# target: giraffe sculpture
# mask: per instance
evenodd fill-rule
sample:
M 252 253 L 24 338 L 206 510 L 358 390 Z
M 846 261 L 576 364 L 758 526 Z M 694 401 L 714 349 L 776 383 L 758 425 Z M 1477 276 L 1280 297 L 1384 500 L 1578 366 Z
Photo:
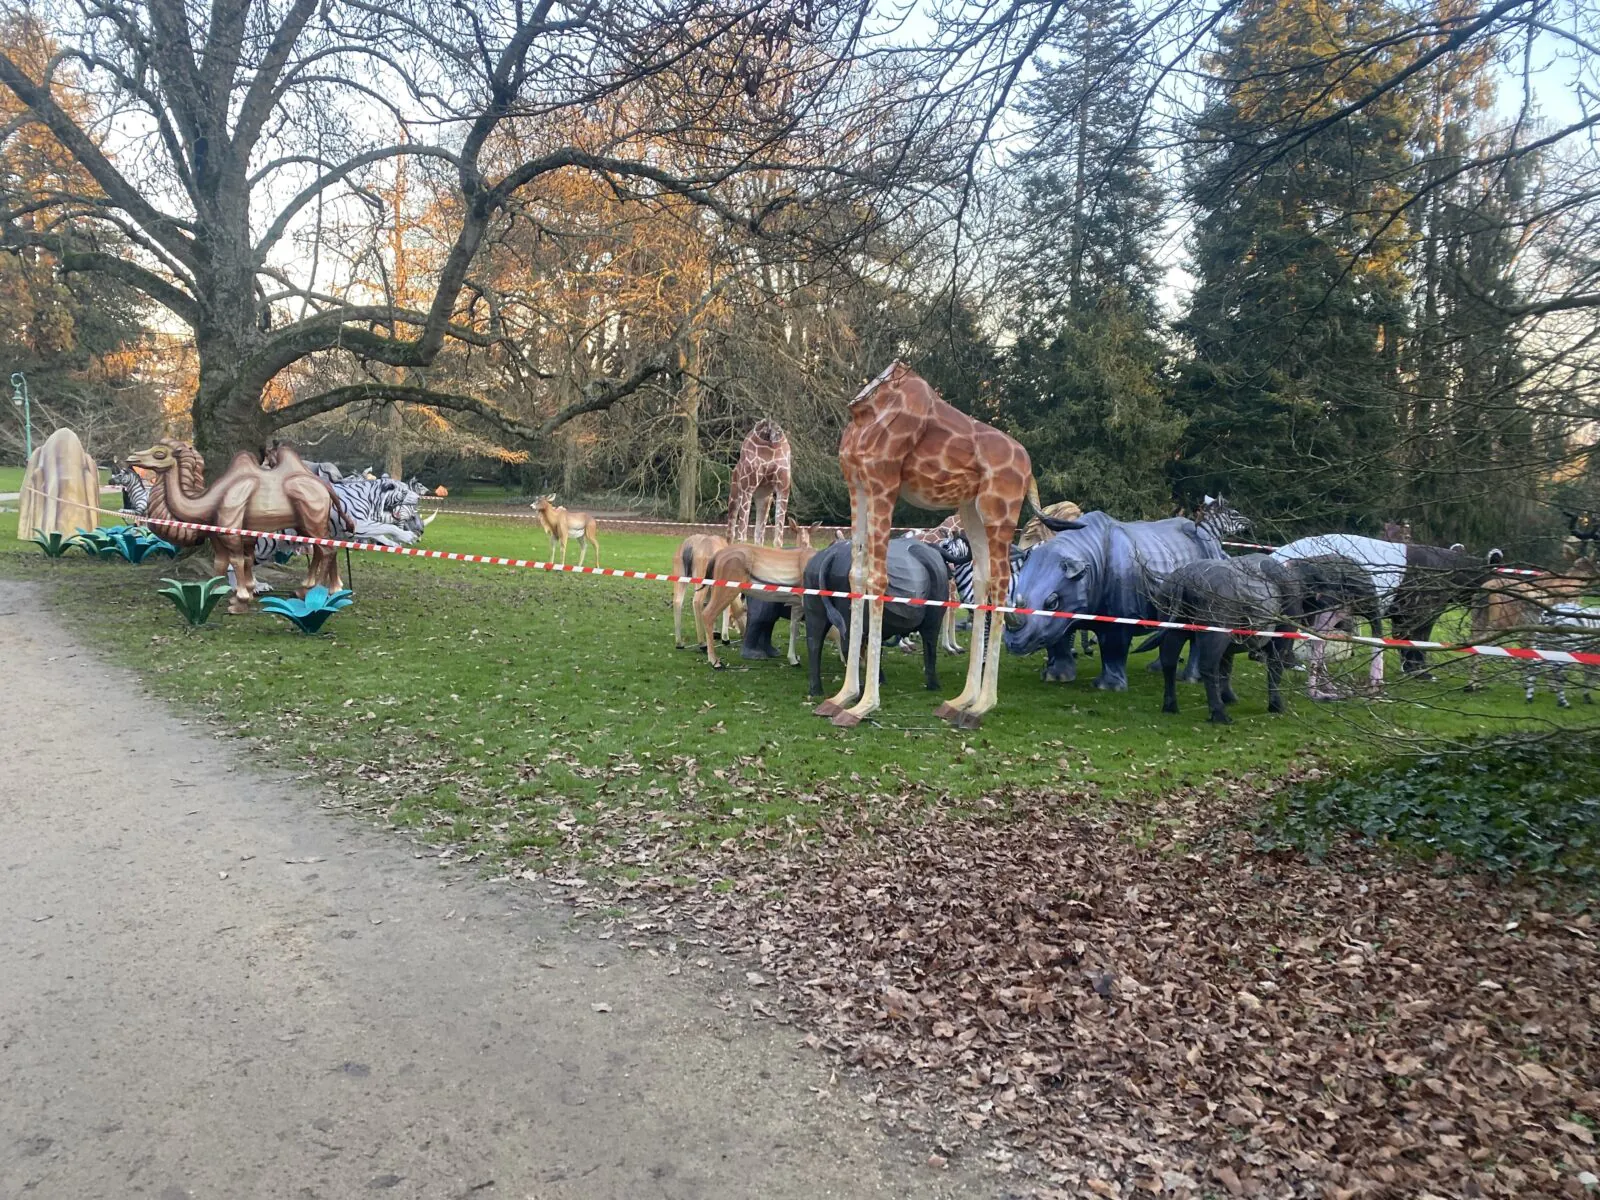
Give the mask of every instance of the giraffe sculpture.
M 895 361 L 854 398 L 840 447 L 840 460 L 852 506 L 852 591 L 881 596 L 887 584 L 887 552 L 893 508 L 900 497 L 928 510 L 956 507 L 972 550 L 974 599 L 979 603 L 1005 604 L 1010 584 L 1009 548 L 1026 500 L 1040 507 L 1029 456 L 1022 446 L 1003 433 L 954 409 L 905 364 Z M 878 707 L 883 601 L 872 601 L 869 622 L 862 619 L 865 601 L 853 599 L 845 683 L 839 693 L 813 710 L 841 727 L 854 726 Z M 938 707 L 935 714 L 960 728 L 976 728 L 996 702 L 1002 614 L 979 611 L 973 615 L 966 686 L 958 696 Z M 863 663 L 863 635 L 868 639 Z
M 740 456 L 731 480 L 728 533 L 729 540 L 734 543 L 749 541 L 752 504 L 755 510 L 754 543 L 760 545 L 763 540 L 769 503 L 773 506 L 773 546 L 781 548 L 791 481 L 791 449 L 786 434 L 774 420 L 760 419 L 742 444 Z

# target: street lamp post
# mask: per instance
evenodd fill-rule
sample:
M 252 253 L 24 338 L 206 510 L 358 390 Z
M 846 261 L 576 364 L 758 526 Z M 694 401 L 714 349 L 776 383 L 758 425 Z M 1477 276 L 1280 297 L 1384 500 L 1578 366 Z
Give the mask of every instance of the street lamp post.
M 27 381 L 23 372 L 18 371 L 11 374 L 11 382 L 14 390 L 12 400 L 14 404 L 23 410 L 25 441 L 25 458 L 31 461 L 32 447 L 31 418 L 31 401 Z

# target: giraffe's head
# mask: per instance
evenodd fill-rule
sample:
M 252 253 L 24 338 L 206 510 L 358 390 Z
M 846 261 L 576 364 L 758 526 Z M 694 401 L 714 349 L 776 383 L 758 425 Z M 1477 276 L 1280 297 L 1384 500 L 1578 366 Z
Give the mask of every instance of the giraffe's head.
M 894 360 L 878 376 L 866 384 L 851 402 L 852 406 L 860 403 L 868 398 L 881 386 L 887 382 L 898 373 L 909 369 L 902 361 Z
M 773 446 L 777 445 L 785 439 L 785 434 L 781 426 L 775 421 L 769 418 L 760 418 L 752 429 L 750 436 L 753 440 Z

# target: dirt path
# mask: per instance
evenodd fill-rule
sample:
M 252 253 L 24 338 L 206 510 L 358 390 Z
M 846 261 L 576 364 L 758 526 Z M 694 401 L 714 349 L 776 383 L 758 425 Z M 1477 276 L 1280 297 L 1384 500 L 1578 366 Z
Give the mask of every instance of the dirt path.
M 134 677 L 98 662 L 37 610 L 39 591 L 0 580 L 0 1197 L 327 1200 L 362 1196 L 539 1200 L 586 1198 L 977 1196 L 995 1193 L 990 1183 L 927 1168 L 925 1145 L 895 1141 L 861 1119 L 859 1100 L 829 1083 L 826 1063 L 796 1048 L 795 1031 L 719 1014 L 692 971 L 667 979 L 668 963 L 568 933 L 563 910 L 530 891 L 465 879 L 415 857 L 407 843 L 329 816 L 284 783 L 251 776 L 221 747 L 145 699 Z

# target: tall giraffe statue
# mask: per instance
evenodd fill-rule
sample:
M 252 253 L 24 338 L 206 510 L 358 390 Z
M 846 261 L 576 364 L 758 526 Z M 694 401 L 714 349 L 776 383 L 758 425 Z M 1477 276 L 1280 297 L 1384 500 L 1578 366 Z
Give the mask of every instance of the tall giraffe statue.
M 1029 456 L 1022 446 L 1003 433 L 954 409 L 905 364 L 895 361 L 854 398 L 840 447 L 840 462 L 852 503 L 852 591 L 881 597 L 887 585 L 887 553 L 893 509 L 899 496 L 920 507 L 934 510 L 956 508 L 972 550 L 974 600 L 979 603 L 1005 604 L 1011 582 L 1009 549 L 1025 500 L 1040 507 Z M 839 693 L 813 710 L 841 727 L 853 726 L 878 708 L 883 601 L 872 601 L 869 622 L 862 620 L 864 601 L 853 599 L 845 683 Z M 978 728 L 983 715 L 996 705 L 1002 615 L 974 612 L 966 686 L 958 696 L 938 707 L 935 714 L 960 728 Z M 866 663 L 862 662 L 862 630 L 868 629 Z
M 786 435 L 777 422 L 764 418 L 759 420 L 742 444 L 740 456 L 731 480 L 728 526 L 728 539 L 734 543 L 749 540 L 752 503 L 755 509 L 754 543 L 759 544 L 763 541 L 768 505 L 773 504 L 773 545 L 782 548 L 785 518 L 791 483 L 791 447 Z

